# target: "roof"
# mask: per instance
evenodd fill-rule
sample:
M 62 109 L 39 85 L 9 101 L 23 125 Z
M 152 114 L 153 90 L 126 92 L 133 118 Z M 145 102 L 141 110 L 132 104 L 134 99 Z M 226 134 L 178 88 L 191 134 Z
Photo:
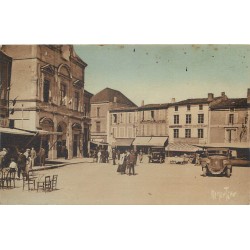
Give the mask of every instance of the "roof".
M 139 109 L 136 107 L 115 107 L 110 110 L 111 114 L 113 112 L 124 112 L 126 111 L 131 112 L 136 111 Z
M 200 98 L 188 99 L 173 103 L 169 104 L 172 106 L 181 105 L 188 105 L 195 104 L 193 105 L 197 104 L 195 105 L 202 104 L 208 104 L 221 98 L 222 97 L 215 97 L 210 101 L 209 102 L 208 98 Z
M 92 97 L 94 95 L 88 91 L 84 89 L 84 95 L 86 95 Z
M 115 96 L 116 98 L 116 102 L 120 104 L 124 104 L 126 106 L 130 106 L 137 107 L 137 105 L 135 104 L 124 95 L 120 92 L 120 91 L 109 88 L 106 88 L 99 92 L 91 98 L 91 103 L 95 103 L 112 102 L 113 104 Z
M 164 103 L 162 104 L 150 104 L 144 105 L 138 108 L 138 110 L 146 110 L 157 109 L 161 109 L 168 108 L 170 106 L 169 103 Z
M 223 148 L 238 149 L 245 149 L 250 148 L 250 142 L 240 142 L 236 143 L 217 143 L 203 144 L 199 144 L 195 145 L 195 146 L 203 148 L 221 148 L 219 147 Z
M 248 104 L 247 103 L 247 98 L 232 98 L 225 100 L 218 103 L 213 104 L 211 105 L 211 109 L 222 109 L 239 108 L 247 108 Z

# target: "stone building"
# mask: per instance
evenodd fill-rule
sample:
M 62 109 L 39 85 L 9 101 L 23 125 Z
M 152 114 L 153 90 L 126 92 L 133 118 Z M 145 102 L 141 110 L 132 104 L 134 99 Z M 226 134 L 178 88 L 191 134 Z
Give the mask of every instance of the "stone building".
M 169 125 L 169 144 L 167 150 L 173 152 L 181 152 L 179 153 L 188 152 L 195 152 L 198 148 L 192 145 L 199 144 L 204 144 L 208 143 L 209 139 L 209 125 L 210 121 L 209 112 L 209 107 L 211 104 L 215 104 L 227 99 L 227 97 L 223 91 L 220 97 L 214 97 L 215 94 L 209 93 L 207 98 L 200 98 L 188 99 L 178 102 L 174 102 L 170 105 L 168 109 Z
M 12 58 L 8 56 L 0 50 L 0 123 L 1 121 L 0 126 L 3 127 L 7 127 L 9 126 L 8 122 L 9 112 L 9 94 L 10 86 L 11 72 Z
M 142 102 L 142 106 L 138 108 L 138 126 L 137 135 L 135 140 L 133 144 L 137 150 L 142 149 L 146 153 L 152 147 L 161 146 L 159 147 L 164 147 L 167 145 L 169 133 L 168 128 L 168 109 L 169 105 L 168 103 L 162 104 L 150 104 L 144 105 L 144 102 Z
M 119 91 L 109 88 L 105 88 L 91 98 L 91 123 L 92 121 L 91 130 L 91 143 L 97 145 L 104 144 L 108 145 L 108 134 L 110 130 L 109 126 L 110 126 L 108 117 L 109 117 L 108 113 L 110 109 L 125 107 L 132 107 L 138 108 L 135 104 Z
M 230 98 L 222 101 L 222 102 L 210 105 L 210 119 L 209 126 L 210 130 L 209 143 L 216 145 L 222 145 L 234 147 L 245 148 L 243 147 L 250 148 L 249 126 L 250 94 L 250 89 L 248 89 L 247 98 Z
M 108 138 L 107 142 L 114 148 L 116 148 L 122 150 L 128 149 L 132 147 L 132 144 L 137 134 L 137 127 L 138 121 L 137 114 L 137 107 L 123 107 L 121 108 L 114 108 L 109 111 L 108 118 L 109 116 L 108 125 L 108 129 L 107 134 Z
M 5 45 L 1 48 L 6 54 L 13 58 L 10 97 L 10 101 L 14 99 L 16 103 L 14 107 L 10 107 L 13 111 L 10 115 L 10 120 L 13 127 L 25 130 L 37 132 L 42 138 L 39 145 L 35 138 L 34 142 L 36 149 L 42 146 L 46 149 L 47 156 L 52 159 L 63 156 L 64 148 L 67 147 L 69 154 L 69 158 L 83 156 L 83 145 L 85 128 L 89 128 L 89 120 L 84 117 L 84 74 L 87 64 L 80 59 L 74 51 L 73 46 L 69 45 Z

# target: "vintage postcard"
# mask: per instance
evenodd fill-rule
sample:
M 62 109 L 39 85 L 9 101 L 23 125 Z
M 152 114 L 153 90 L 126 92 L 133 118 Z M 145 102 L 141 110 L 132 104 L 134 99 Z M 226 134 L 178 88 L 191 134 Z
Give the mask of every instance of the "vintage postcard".
M 125 44 L 75 45 L 42 45 L 1 45 L 0 50 L 0 149 L 0 205 L 10 204 L 105 205 L 178 205 L 249 204 L 250 199 L 250 45 L 129 45 Z

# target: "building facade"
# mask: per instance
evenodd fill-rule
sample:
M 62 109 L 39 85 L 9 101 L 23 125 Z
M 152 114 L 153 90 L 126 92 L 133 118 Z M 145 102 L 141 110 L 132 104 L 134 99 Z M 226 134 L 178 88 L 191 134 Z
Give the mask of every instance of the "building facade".
M 33 145 L 36 147 L 43 146 L 46 150 L 47 156 L 52 159 L 64 156 L 65 146 L 68 150 L 69 154 L 69 158 L 75 157 L 79 157 L 83 155 L 83 146 L 85 127 L 89 122 L 84 116 L 84 75 L 87 64 L 80 59 L 74 51 L 73 46 L 69 45 L 4 45 L 2 48 L 5 53 L 13 58 L 12 67 L 12 73 L 10 93 L 10 101 L 15 101 L 15 104 L 11 108 L 10 120 L 13 127 L 31 131 L 36 131 L 43 136 L 40 145 Z
M 229 145 L 247 145 L 247 143 L 250 148 L 249 133 L 249 117 L 250 95 L 250 89 L 248 89 L 247 98 L 232 98 L 228 99 L 216 104 L 210 106 L 210 121 L 209 125 L 210 131 L 210 138 L 209 143 L 213 144 L 214 143 L 223 143 Z
M 8 56 L 0 50 L 0 127 L 9 127 L 9 119 L 8 121 L 9 113 L 9 94 L 10 86 L 11 72 L 12 58 Z
M 133 142 L 136 137 L 137 133 L 138 120 L 137 115 L 138 115 L 137 111 L 137 107 L 125 107 L 123 108 L 114 108 L 109 111 L 108 118 L 109 116 L 107 128 L 108 127 L 107 135 L 108 137 L 108 142 L 114 149 L 114 147 L 122 149 L 127 149 L 131 147 Z
M 99 144 L 101 143 L 108 144 L 110 138 L 110 134 L 111 129 L 110 128 L 109 115 L 109 111 L 116 108 L 127 107 L 138 108 L 135 104 L 119 91 L 109 88 L 105 88 L 91 98 L 91 119 L 92 123 L 91 128 L 91 142 L 95 144 Z

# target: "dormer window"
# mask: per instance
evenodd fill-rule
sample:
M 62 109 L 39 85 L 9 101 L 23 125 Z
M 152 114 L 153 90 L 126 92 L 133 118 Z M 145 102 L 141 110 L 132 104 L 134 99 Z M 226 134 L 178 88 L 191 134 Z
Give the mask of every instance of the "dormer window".
M 175 106 L 175 111 L 178 111 L 178 106 Z

